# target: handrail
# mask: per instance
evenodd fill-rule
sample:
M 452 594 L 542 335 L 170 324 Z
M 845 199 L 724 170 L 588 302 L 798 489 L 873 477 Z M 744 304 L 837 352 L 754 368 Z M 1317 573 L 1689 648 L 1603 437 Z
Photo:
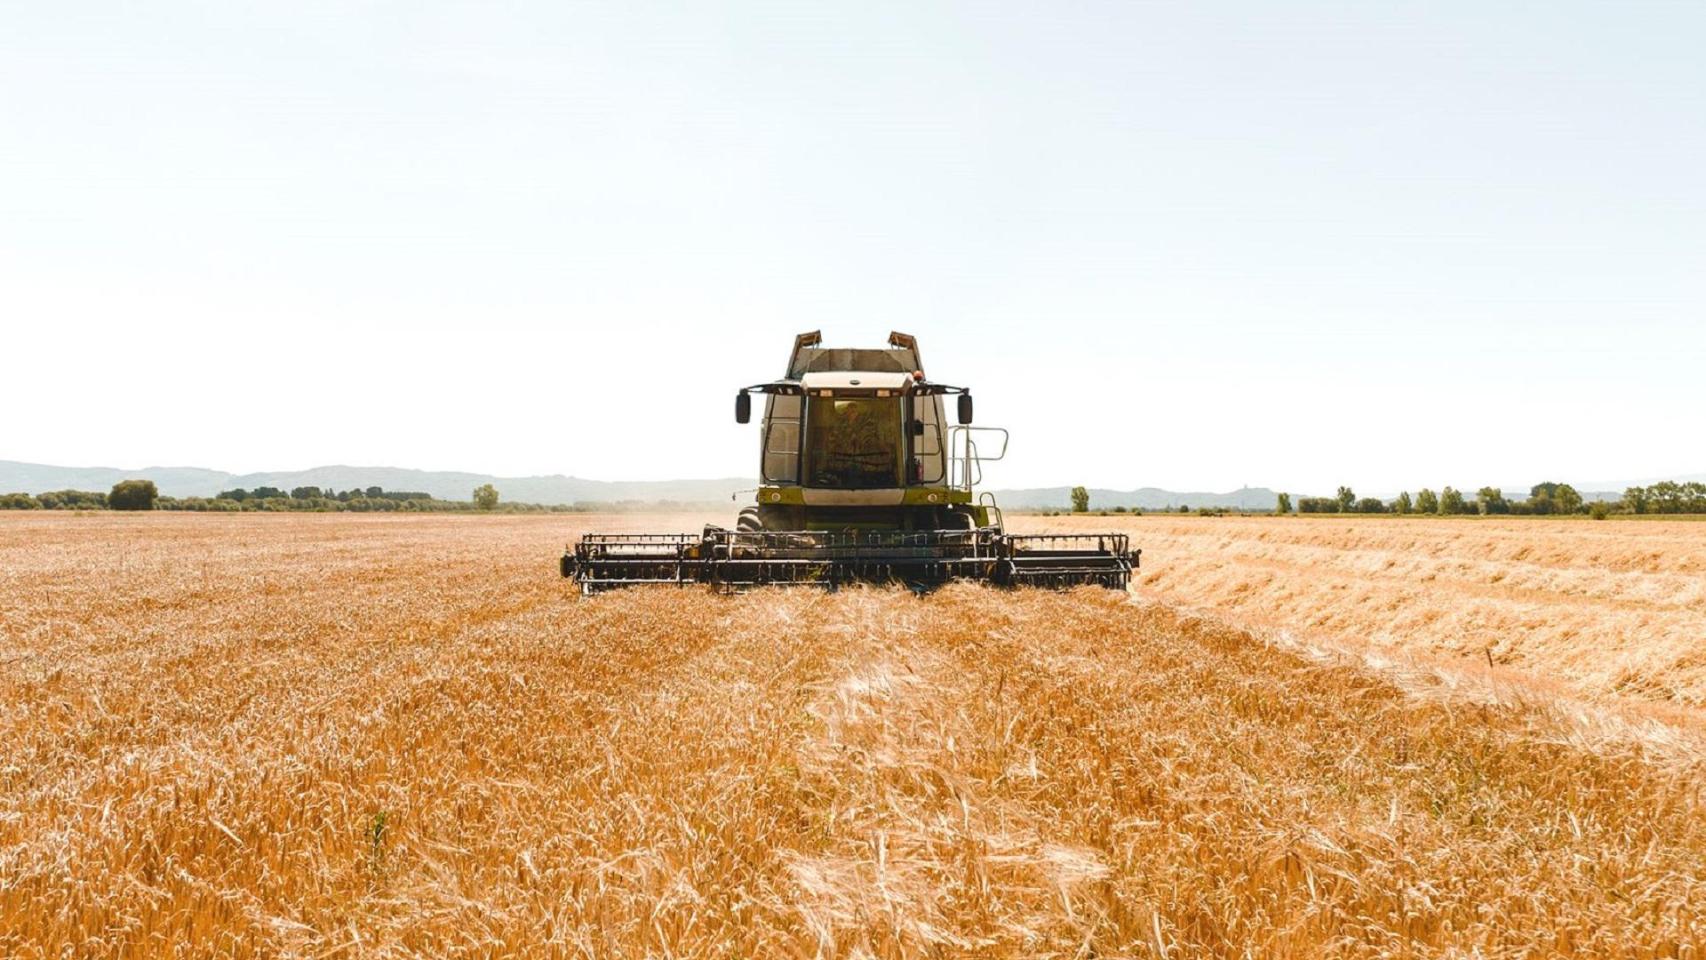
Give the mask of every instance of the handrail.
M 976 483 L 981 483 L 981 462 L 999 461 L 1005 457 L 1010 439 L 1009 431 L 1004 428 L 955 425 L 950 427 L 949 447 L 955 467 L 956 476 L 951 478 L 950 486 L 971 492 Z M 986 456 L 980 452 L 974 433 L 999 433 L 1001 441 L 1000 452 Z

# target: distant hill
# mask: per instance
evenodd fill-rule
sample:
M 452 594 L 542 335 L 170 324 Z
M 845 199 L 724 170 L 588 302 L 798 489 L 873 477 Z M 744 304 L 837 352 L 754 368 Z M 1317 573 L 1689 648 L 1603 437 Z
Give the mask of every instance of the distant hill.
M 1266 487 L 1244 488 L 1226 493 L 1194 492 L 1177 492 L 1150 487 L 1126 491 L 1098 488 L 1089 488 L 1091 510 L 1111 509 L 1117 506 L 1155 510 L 1185 506 L 1190 508 L 1209 507 L 1269 510 L 1276 505 L 1276 492 Z M 1071 504 L 1069 486 L 1006 490 L 994 491 L 995 498 L 1002 507 L 1012 509 L 1068 509 Z
M 209 496 L 221 489 L 229 489 L 231 474 L 196 467 L 152 467 L 145 470 L 122 470 L 104 467 L 65 467 L 0 460 L 0 492 L 21 492 L 34 494 L 49 491 L 69 489 L 104 492 L 122 479 L 152 479 L 164 494 L 175 496 Z
M 39 493 L 59 489 L 107 490 L 121 479 L 152 479 L 163 495 L 178 497 L 212 497 L 222 490 L 271 486 L 286 490 L 304 485 L 341 490 L 378 486 L 391 491 L 422 491 L 441 499 L 467 500 L 476 486 L 491 482 L 507 501 L 546 504 L 598 503 L 630 500 L 693 503 L 727 502 L 736 491 L 755 488 L 756 480 L 744 478 L 650 481 L 599 481 L 560 475 L 517 477 L 502 477 L 466 472 L 428 471 L 388 467 L 324 466 L 305 470 L 238 474 L 193 467 L 149 467 L 135 470 L 104 467 L 64 467 L 0 460 L 0 492 Z
M 286 490 L 304 485 L 341 490 L 378 486 L 391 491 L 423 491 L 441 499 L 466 500 L 476 486 L 491 482 L 507 501 L 547 504 L 598 503 L 625 501 L 672 501 L 686 503 L 727 503 L 736 492 L 757 487 L 754 479 L 734 478 L 648 481 L 599 481 L 561 475 L 502 477 L 475 473 L 335 465 L 300 470 L 237 474 L 197 467 L 150 467 L 132 470 L 107 467 L 66 467 L 0 460 L 0 492 L 38 493 L 64 489 L 105 491 L 122 479 L 152 479 L 164 495 L 179 497 L 210 497 L 225 489 L 270 486 Z M 1265 488 L 1246 488 L 1229 493 L 1182 493 L 1153 488 L 1124 491 L 1096 488 L 1090 490 L 1093 510 L 1121 506 L 1154 509 L 1179 506 L 1271 509 L 1275 493 Z M 1018 509 L 1067 509 L 1070 505 L 1070 487 L 1057 487 L 993 491 L 1001 506 Z
M 323 466 L 305 470 L 237 474 L 196 467 L 150 467 L 139 469 L 100 467 L 66 467 L 0 460 L 0 493 L 17 492 L 35 493 L 66 489 L 105 491 L 122 479 L 153 479 L 162 494 L 177 497 L 209 497 L 231 488 L 315 486 L 340 490 L 378 486 L 391 491 L 421 491 L 446 500 L 467 500 L 476 486 L 491 482 L 506 501 L 545 504 L 606 503 L 622 501 L 667 501 L 698 504 L 727 503 L 736 492 L 755 488 L 758 481 L 748 478 L 691 479 L 648 481 L 598 481 L 562 475 L 503 477 L 466 472 L 417 470 L 391 467 Z M 1148 487 L 1124 491 L 1107 488 L 1090 488 L 1092 510 L 1121 506 L 1149 510 L 1208 507 L 1265 510 L 1274 508 L 1277 492 L 1267 487 L 1243 488 L 1225 493 L 1175 491 Z M 993 490 L 998 504 L 1009 509 L 1069 509 L 1070 486 Z M 1649 485 L 1654 480 L 1601 482 L 1576 486 L 1587 500 L 1617 500 L 1626 486 Z M 1706 480 L 1706 473 L 1671 478 L 1682 482 Z M 1507 494 L 1528 492 L 1526 486 L 1505 488 Z M 1311 494 L 1292 491 L 1294 499 Z
M 1615 490 L 1618 497 L 1626 488 L 1639 486 L 1643 487 L 1666 481 L 1682 483 L 1697 482 L 1706 482 L 1706 473 L 1619 480 L 1599 480 L 1577 485 L 1578 489 Z

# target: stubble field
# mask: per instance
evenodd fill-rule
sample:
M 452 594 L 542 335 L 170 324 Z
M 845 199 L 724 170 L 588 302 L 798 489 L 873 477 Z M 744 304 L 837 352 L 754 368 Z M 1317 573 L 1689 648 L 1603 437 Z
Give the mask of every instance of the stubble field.
M 554 574 L 560 544 L 583 528 L 693 529 L 683 517 L 0 516 L 0 956 L 339 956 L 1697 956 L 1706 934 L 1706 767 L 1691 717 L 1699 681 L 1662 643 L 1648 682 L 1620 685 L 1559 646 L 1624 615 L 1685 646 L 1696 548 L 1678 539 L 1627 547 L 1654 557 L 1594 584 L 1577 567 L 1465 544 L 1397 548 L 1360 541 L 1400 527 L 1214 527 L 1212 520 L 1129 521 L 1147 552 L 1138 592 L 1005 593 L 961 585 L 921 598 L 896 590 L 765 591 L 732 598 L 660 588 L 579 599 Z M 1493 612 L 1429 632 L 1432 595 L 1382 583 L 1392 556 L 1412 556 L 1449 586 L 1503 562 L 1512 585 L 1469 592 Z M 1537 605 L 1496 672 L 1470 670 L 1484 628 L 1502 637 L 1520 604 Z M 1334 594 L 1387 589 L 1390 619 Z M 1642 644 L 1625 636 L 1620 670 L 1640 672 Z M 1543 621 L 1579 607 L 1582 627 L 1548 632 Z M 1254 631 L 1180 606 L 1227 608 Z
M 1150 596 L 1213 610 L 1240 622 L 1378 650 L 1492 662 L 1562 685 L 1591 700 L 1628 699 L 1693 708 L 1706 705 L 1706 525 L 1688 521 L 1607 521 L 1504 518 L 1151 517 L 1026 517 L 1017 522 L 1047 529 L 1119 527 L 1145 548 L 1142 590 Z

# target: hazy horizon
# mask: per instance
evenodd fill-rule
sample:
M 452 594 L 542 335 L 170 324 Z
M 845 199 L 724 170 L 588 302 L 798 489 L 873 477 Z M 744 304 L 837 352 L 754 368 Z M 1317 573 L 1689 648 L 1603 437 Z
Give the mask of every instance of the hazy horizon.
M 1409 489 L 1446 479 L 1661 477 L 1706 469 L 1688 435 L 1706 394 L 1706 72 L 1695 48 L 1706 14 L 1698 5 L 1565 3 L 1536 8 L 1220 4 L 723 6 L 160 6 L 16 6 L 0 19 L 0 307 L 8 356 L 0 398 L 13 413 L 0 458 L 48 464 L 189 465 L 246 473 L 341 463 L 617 480 L 751 475 L 758 430 L 732 422 L 734 390 L 779 375 L 794 333 L 821 328 L 830 345 L 879 344 L 891 328 L 916 334 L 932 377 L 973 387 L 980 423 L 1014 430 L 1010 459 L 985 470 L 991 489 L 1086 483 L 1121 489 Z
M 114 465 L 110 464 L 29 464 L 0 458 L 0 492 L 40 493 L 65 489 L 99 489 L 123 479 L 152 478 L 183 472 L 216 474 L 218 490 L 245 485 L 314 486 L 336 490 L 358 489 L 377 484 L 392 491 L 424 487 L 446 499 L 463 499 L 464 488 L 482 482 L 497 483 L 500 494 L 521 502 L 575 502 L 606 497 L 721 502 L 732 487 L 708 495 L 705 491 L 720 483 L 735 483 L 741 490 L 758 483 L 754 475 L 704 476 L 592 477 L 558 474 L 504 476 L 472 470 L 427 471 L 401 464 L 317 464 L 302 468 L 233 472 L 209 465 L 187 464 Z M 1643 477 L 1603 478 L 1556 477 L 1534 478 L 1434 478 L 1402 487 L 1403 492 L 1454 487 L 1468 494 L 1489 485 L 1518 500 L 1540 482 L 1566 482 L 1584 494 L 1618 494 L 1631 486 L 1644 486 L 1663 481 L 1706 482 L 1706 473 L 1696 472 Z M 1062 491 L 1081 485 L 1095 492 L 1097 504 L 1108 508 L 1123 502 L 1108 500 L 1106 494 L 1157 492 L 1183 496 L 1231 497 L 1249 492 L 1272 494 L 1283 492 L 1296 497 L 1332 495 L 1338 484 L 1316 488 L 1289 488 L 1258 482 L 1233 488 L 1169 488 L 1146 484 L 1123 486 L 1083 476 L 1070 481 L 1021 485 L 987 484 L 982 489 L 1007 494 L 1045 490 Z M 207 481 L 177 477 L 160 491 L 171 496 L 213 496 L 217 489 Z M 1341 478 L 1360 495 L 1392 500 L 1401 489 L 1369 488 L 1350 478 Z M 67 475 L 97 473 L 110 471 L 115 475 L 81 483 Z M 1250 507 L 1269 507 L 1267 499 L 1244 497 L 1239 501 Z M 22 482 L 14 465 L 26 468 L 21 474 L 33 476 L 34 482 Z M 581 492 L 552 497 L 547 490 L 561 494 L 572 487 Z M 462 487 L 448 481 L 449 477 L 465 478 Z M 398 480 L 392 473 L 417 475 Z M 29 467 L 48 468 L 51 472 L 30 471 Z M 587 491 L 588 486 L 607 489 Z

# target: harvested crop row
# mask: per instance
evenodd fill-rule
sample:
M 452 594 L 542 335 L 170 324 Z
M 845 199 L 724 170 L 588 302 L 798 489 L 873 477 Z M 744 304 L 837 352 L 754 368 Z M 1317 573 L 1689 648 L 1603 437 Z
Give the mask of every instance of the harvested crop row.
M 1146 595 L 1216 610 L 1245 622 L 1334 639 L 1342 644 L 1484 659 L 1568 683 L 1577 693 L 1598 699 L 1627 698 L 1689 708 L 1706 705 L 1706 576 L 1706 528 L 1699 523 L 1475 518 L 1439 519 L 1279 517 L 1213 518 L 1148 516 L 1139 518 L 1016 518 L 1026 529 L 1124 528 L 1145 551 L 1138 589 Z

